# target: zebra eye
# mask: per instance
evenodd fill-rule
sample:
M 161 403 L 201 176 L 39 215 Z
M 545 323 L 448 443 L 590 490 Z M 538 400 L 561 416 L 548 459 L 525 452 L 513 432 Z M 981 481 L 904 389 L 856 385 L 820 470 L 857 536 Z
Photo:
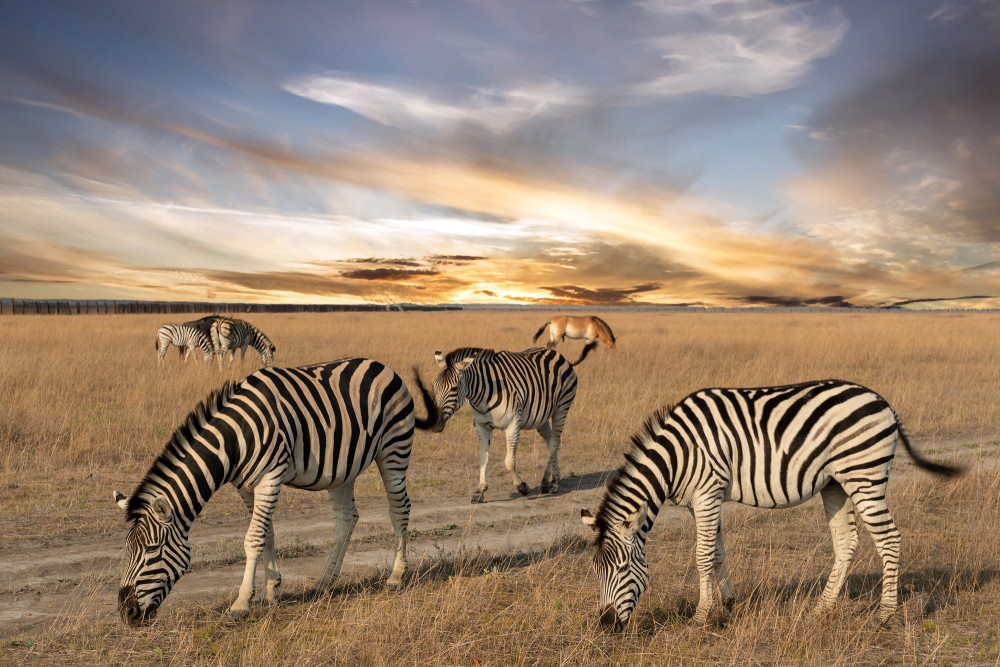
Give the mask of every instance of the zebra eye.
M 149 554 L 157 552 L 160 548 L 160 546 L 158 545 L 151 545 L 146 547 L 145 552 L 145 553 Z

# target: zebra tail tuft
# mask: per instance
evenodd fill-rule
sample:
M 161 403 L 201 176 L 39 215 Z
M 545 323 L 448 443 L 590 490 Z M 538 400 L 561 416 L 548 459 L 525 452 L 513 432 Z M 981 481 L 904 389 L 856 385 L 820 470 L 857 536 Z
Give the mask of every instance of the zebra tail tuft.
M 437 424 L 439 417 L 438 409 L 434 398 L 426 388 L 421 379 L 418 368 L 414 366 L 413 371 L 416 378 L 416 384 L 423 398 L 427 412 L 427 418 L 421 419 L 415 415 L 415 427 L 421 430 L 430 430 L 433 426 Z
M 898 416 L 897 417 L 897 423 L 900 437 L 908 453 L 917 465 L 922 468 L 929 471 L 949 478 L 962 476 L 966 471 L 966 467 L 956 466 L 951 466 L 932 462 L 924 458 L 917 452 L 913 448 L 909 440 L 909 435 Z
M 533 345 L 542 334 L 549 325 L 549 322 L 546 322 L 538 331 L 534 336 L 532 340 Z

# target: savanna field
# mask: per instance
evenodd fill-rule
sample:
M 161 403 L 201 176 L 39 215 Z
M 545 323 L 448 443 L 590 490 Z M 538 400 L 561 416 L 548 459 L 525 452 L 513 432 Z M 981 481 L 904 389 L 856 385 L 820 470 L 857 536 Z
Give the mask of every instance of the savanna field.
M 919 472 L 898 449 L 888 501 L 903 537 L 900 608 L 889 628 L 874 626 L 882 567 L 864 530 L 849 578 L 833 613 L 821 619 L 807 619 L 834 559 L 830 537 L 819 498 L 794 509 L 770 511 L 727 505 L 722 528 L 737 602 L 728 611 L 717 604 L 706 628 L 689 625 L 698 594 L 692 521 L 657 522 L 646 545 L 651 581 L 623 634 L 605 634 L 596 629 L 598 592 L 585 532 L 579 530 L 579 507 L 595 507 L 601 490 L 577 491 L 580 505 L 572 511 L 545 515 L 544 520 L 567 525 L 566 536 L 531 552 L 481 550 L 412 563 L 399 591 L 384 587 L 385 571 L 342 575 L 333 594 L 314 602 L 291 590 L 274 606 L 257 605 L 249 618 L 234 622 L 225 614 L 232 597 L 187 598 L 171 592 L 171 605 L 150 625 L 136 630 L 122 626 L 111 608 L 102 616 L 74 614 L 99 581 L 68 581 L 66 610 L 32 626 L 0 620 L 0 665 L 740 665 L 1000 665 L 1000 355 L 995 340 L 1000 315 L 952 313 L 601 313 L 619 339 L 615 350 L 597 349 L 576 369 L 580 383 L 559 451 L 563 480 L 602 477 L 619 466 L 633 434 L 653 411 L 705 386 L 766 386 L 833 377 L 858 382 L 883 395 L 905 421 L 915 447 L 932 459 L 964 464 L 969 473 L 954 481 Z M 0 559 L 105 540 L 110 551 L 124 547 L 125 523 L 110 491 L 131 492 L 174 429 L 201 398 L 239 371 L 203 365 L 197 353 L 184 365 L 173 348 L 158 369 L 153 340 L 166 315 L 0 317 Z M 547 314 L 516 312 L 257 314 L 246 316 L 277 345 L 276 365 L 289 366 L 355 356 L 376 358 L 398 372 L 413 390 L 414 366 L 427 383 L 438 372 L 432 353 L 465 346 L 523 350 Z M 408 480 L 412 504 L 449 501 L 464 507 L 478 479 L 478 453 L 467 406 L 441 434 L 417 432 Z M 203 515 L 213 525 L 246 529 L 248 513 L 236 493 L 227 487 L 214 496 Z M 285 489 L 274 521 L 280 544 L 283 517 L 295 512 L 329 511 L 325 494 Z M 536 488 L 548 454 L 538 434 L 523 433 L 517 464 L 529 485 Z M 492 503 L 511 502 L 500 434 L 494 434 L 489 473 Z M 370 469 L 356 484 L 358 504 L 386 502 L 378 476 Z M 218 574 L 237 585 L 243 568 L 237 553 Z M 0 603 L 34 593 L 29 586 L 0 590 Z M 280 552 L 284 572 L 302 554 L 286 545 Z M 583 343 L 569 340 L 557 348 L 574 360 Z M 259 368 L 259 357 L 250 349 L 242 373 Z M 458 512 L 447 524 L 460 531 L 464 517 Z

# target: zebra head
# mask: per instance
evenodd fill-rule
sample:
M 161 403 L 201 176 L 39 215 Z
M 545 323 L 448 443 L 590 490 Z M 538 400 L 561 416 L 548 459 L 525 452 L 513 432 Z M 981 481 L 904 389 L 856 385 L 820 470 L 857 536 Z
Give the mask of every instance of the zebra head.
M 467 393 L 467 386 L 463 371 L 475 361 L 475 357 L 471 356 L 458 360 L 452 359 L 450 354 L 446 358 L 439 349 L 435 354 L 435 359 L 441 370 L 434 382 L 434 388 L 439 411 L 439 417 L 437 423 L 431 430 L 435 432 L 441 432 L 452 415 L 462 407 L 466 399 Z
M 643 502 L 637 511 L 629 515 L 622 521 L 602 527 L 586 508 L 581 511 L 582 522 L 597 531 L 596 551 L 592 564 L 598 580 L 600 593 L 600 624 L 602 628 L 617 631 L 622 629 L 636 607 L 639 597 L 647 587 L 649 574 L 645 553 L 645 542 L 637 537 L 637 533 L 647 519 L 648 504 Z
M 261 361 L 263 366 L 268 367 L 273 367 L 274 355 L 276 351 L 276 347 L 271 342 L 265 338 L 262 346 L 260 350 Z
M 155 616 L 159 607 L 172 587 L 190 565 L 191 553 L 186 530 L 182 528 L 168 500 L 162 496 L 155 498 L 151 503 L 143 501 L 130 503 L 124 495 L 115 490 L 114 495 L 119 506 L 127 511 L 133 522 L 126 539 L 126 564 L 119 592 L 118 610 L 124 623 L 134 626 L 151 621 Z

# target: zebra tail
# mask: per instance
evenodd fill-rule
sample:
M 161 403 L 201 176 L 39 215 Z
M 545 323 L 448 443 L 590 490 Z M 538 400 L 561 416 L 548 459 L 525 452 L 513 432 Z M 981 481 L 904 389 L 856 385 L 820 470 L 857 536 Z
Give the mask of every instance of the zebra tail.
M 571 365 L 574 366 L 578 365 L 586 358 L 590 351 L 597 347 L 597 340 L 588 344 L 584 347 L 580 356 L 575 362 L 571 362 Z
M 965 467 L 951 466 L 932 462 L 924 458 L 914 450 L 909 440 L 909 435 L 897 415 L 897 423 L 900 437 L 908 453 L 917 465 L 922 468 L 931 472 L 947 477 L 957 477 L 963 475 L 966 471 Z
M 532 340 L 533 345 L 542 334 L 549 325 L 549 322 L 546 322 L 538 331 L 534 336 Z
M 434 398 L 426 388 L 423 383 L 417 367 L 413 367 L 413 371 L 416 378 L 416 382 L 424 401 L 428 413 L 426 419 L 421 419 L 415 415 L 415 428 L 422 430 L 430 430 L 433 426 L 437 424 L 439 417 L 438 409 Z

